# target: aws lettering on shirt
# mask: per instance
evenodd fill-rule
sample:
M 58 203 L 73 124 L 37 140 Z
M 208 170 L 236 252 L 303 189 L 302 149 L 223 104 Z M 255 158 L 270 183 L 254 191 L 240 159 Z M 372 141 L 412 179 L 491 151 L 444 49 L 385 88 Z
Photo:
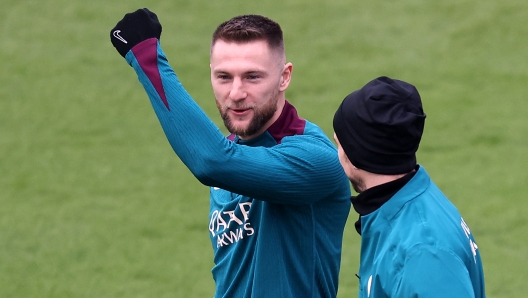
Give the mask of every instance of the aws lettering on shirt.
M 211 213 L 209 226 L 209 230 L 213 239 L 216 239 L 217 248 L 235 243 L 245 238 L 254 235 L 255 232 L 249 220 L 249 213 L 252 203 L 250 202 L 243 202 L 238 204 L 234 210 L 215 210 Z

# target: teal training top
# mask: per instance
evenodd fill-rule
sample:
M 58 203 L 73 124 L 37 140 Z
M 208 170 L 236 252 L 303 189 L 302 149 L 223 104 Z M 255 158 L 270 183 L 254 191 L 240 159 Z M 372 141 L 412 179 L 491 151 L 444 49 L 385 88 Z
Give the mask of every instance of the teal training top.
M 340 165 L 335 147 L 319 127 L 297 116 L 294 106 L 287 102 L 279 119 L 263 134 L 249 141 L 242 141 L 236 136 L 225 137 L 184 89 L 168 62 L 157 39 L 148 39 L 134 47 L 126 56 L 126 60 L 135 70 L 150 99 L 152 105 L 170 144 L 179 157 L 201 183 L 210 186 L 210 218 L 208 228 L 214 252 L 214 266 L 212 272 L 216 285 L 215 298 L 262 297 L 336 297 L 341 256 L 343 231 L 350 208 L 350 189 L 348 180 Z
M 375 211 L 360 217 L 362 238 L 360 268 L 359 274 L 360 280 L 359 298 L 370 297 L 380 298 L 387 297 L 418 297 L 423 298 L 470 297 L 485 298 L 484 276 L 480 253 L 469 228 L 454 205 L 448 200 L 431 180 L 423 167 L 419 167 L 415 175 L 398 192 Z

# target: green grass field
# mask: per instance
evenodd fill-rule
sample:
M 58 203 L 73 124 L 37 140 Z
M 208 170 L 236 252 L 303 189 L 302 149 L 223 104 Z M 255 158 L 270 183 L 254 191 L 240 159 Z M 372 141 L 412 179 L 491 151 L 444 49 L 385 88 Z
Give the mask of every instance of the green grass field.
M 488 297 L 526 297 L 528 290 L 528 113 L 527 95 L 528 69 L 528 4 L 527 0 L 365 1 L 326 0 L 250 1 L 168 1 L 71 1 L 1 0 L 0 11 L 0 297 L 212 297 L 214 285 L 211 275 L 212 251 L 208 235 L 208 189 L 197 182 L 172 151 L 163 134 L 147 98 L 134 73 L 109 42 L 109 31 L 125 13 L 146 6 L 157 13 L 163 25 L 162 45 L 185 87 L 222 129 L 210 86 L 208 60 L 210 35 L 219 23 L 237 14 L 254 13 L 267 15 L 281 24 L 285 33 L 288 60 L 294 64 L 293 80 L 286 98 L 298 107 L 300 115 L 320 125 L 331 137 L 333 112 L 346 95 L 377 76 L 386 75 L 414 83 L 421 93 L 428 119 L 418 158 L 439 186 L 458 207 L 475 235 L 484 261 Z M 352 228 L 356 215 L 352 209 L 346 232 L 338 297 L 356 297 L 360 238 Z

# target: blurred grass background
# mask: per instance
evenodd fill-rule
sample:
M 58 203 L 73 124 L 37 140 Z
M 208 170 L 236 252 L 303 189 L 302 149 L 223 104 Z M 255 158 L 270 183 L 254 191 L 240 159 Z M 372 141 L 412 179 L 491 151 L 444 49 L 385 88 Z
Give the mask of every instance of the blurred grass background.
M 377 76 L 386 75 L 413 83 L 421 93 L 428 119 L 418 158 L 439 186 L 458 207 L 475 236 L 484 260 L 488 297 L 525 297 L 528 290 L 528 173 L 528 106 L 526 102 L 528 74 L 528 3 L 524 0 L 480 0 L 329 1 L 295 0 L 250 2 L 246 1 L 129 1 L 1 0 L 0 13 L 0 297 L 212 297 L 214 285 L 211 275 L 212 251 L 207 231 L 208 215 L 208 188 L 200 185 L 171 150 L 135 74 L 109 43 L 109 30 L 128 12 L 145 6 L 157 13 L 163 25 L 162 46 L 169 60 L 190 93 L 218 125 L 224 129 L 215 106 L 209 79 L 209 37 L 218 24 L 238 14 L 260 13 L 280 22 L 285 34 L 288 60 L 294 64 L 293 80 L 286 97 L 298 108 L 300 115 L 320 125 L 330 137 L 333 133 L 331 123 L 334 111 L 345 96 Z M 360 238 L 352 228 L 356 215 L 352 209 L 345 237 L 339 297 L 356 297 Z

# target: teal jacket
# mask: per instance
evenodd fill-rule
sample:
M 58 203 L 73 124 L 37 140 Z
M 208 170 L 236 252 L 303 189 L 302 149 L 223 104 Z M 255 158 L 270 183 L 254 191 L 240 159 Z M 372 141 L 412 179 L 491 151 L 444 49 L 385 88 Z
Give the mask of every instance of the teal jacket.
M 215 264 L 212 272 L 216 285 L 215 297 L 243 298 L 275 297 L 332 298 L 337 296 L 343 232 L 350 208 L 350 189 L 348 180 L 339 163 L 336 148 L 319 127 L 297 115 L 295 108 L 287 102 L 279 118 L 265 133 L 251 140 L 243 141 L 236 136 L 225 137 L 184 89 L 162 51 L 158 39 L 149 39 L 137 45 L 126 55 L 127 62 L 133 67 L 148 95 L 152 105 L 169 142 L 177 155 L 200 182 L 210 187 L 210 205 L 209 224 L 204 222 L 204 236 L 207 232 L 211 238 Z M 198 203 L 207 200 L 196 198 Z
M 454 205 L 449 201 L 432 181 L 423 167 L 419 167 L 415 175 L 392 197 L 376 210 L 360 217 L 362 238 L 359 276 L 360 280 L 359 298 L 369 297 L 378 298 L 389 297 L 393 298 L 397 297 L 408 298 L 412 297 L 429 298 L 474 297 L 481 298 L 485 297 L 484 277 L 480 253 L 474 238 L 469 228 Z

